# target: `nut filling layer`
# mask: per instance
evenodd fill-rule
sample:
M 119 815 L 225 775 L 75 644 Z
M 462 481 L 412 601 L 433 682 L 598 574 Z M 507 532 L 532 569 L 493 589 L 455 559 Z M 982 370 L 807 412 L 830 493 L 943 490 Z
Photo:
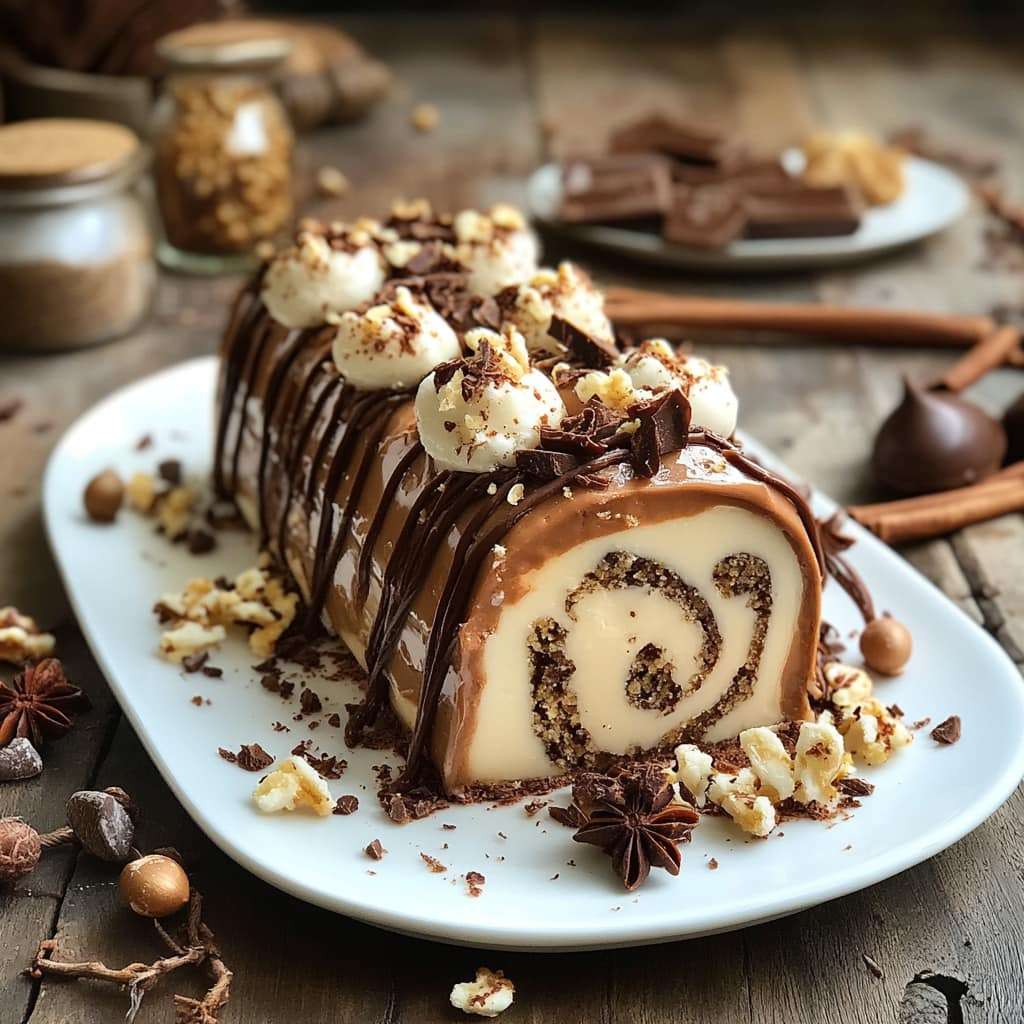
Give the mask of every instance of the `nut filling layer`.
M 661 563 L 623 551 L 609 552 L 566 598 L 565 609 L 570 620 L 576 621 L 575 608 L 582 598 L 597 591 L 638 588 L 650 593 L 658 592 L 679 606 L 684 621 L 698 624 L 704 638 L 695 656 L 696 667 L 684 685 L 676 680 L 676 668 L 657 644 L 647 643 L 636 654 L 623 685 L 627 701 L 636 708 L 671 714 L 682 699 L 696 693 L 717 663 L 722 649 L 722 638 L 714 613 L 699 591 Z M 565 770 L 586 766 L 599 751 L 580 719 L 576 693 L 571 684 L 576 667 L 566 653 L 567 629 L 550 617 L 534 622 L 528 644 L 531 672 L 532 725 L 551 760 Z M 765 560 L 748 553 L 737 553 L 723 558 L 714 566 L 713 579 L 718 592 L 727 597 L 747 595 L 747 605 L 755 612 L 754 625 L 745 660 L 720 698 L 706 710 L 668 732 L 657 746 L 668 750 L 684 740 L 700 739 L 715 722 L 752 695 L 772 609 L 771 575 Z

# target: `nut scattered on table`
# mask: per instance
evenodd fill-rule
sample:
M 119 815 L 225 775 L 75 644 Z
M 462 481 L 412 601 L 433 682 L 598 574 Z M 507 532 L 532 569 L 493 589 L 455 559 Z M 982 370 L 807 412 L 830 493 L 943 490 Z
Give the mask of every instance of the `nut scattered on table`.
M 42 757 L 27 737 L 14 737 L 6 747 L 0 748 L 0 782 L 21 781 L 36 777 L 43 771 Z
M 118 863 L 127 860 L 131 854 L 134 838 L 134 825 L 128 812 L 118 799 L 106 792 L 85 790 L 74 793 L 67 801 L 66 810 L 67 821 L 84 848 L 98 858 L 108 862 Z
M 341 197 L 348 193 L 351 186 L 349 180 L 340 169 L 332 166 L 323 166 L 317 171 L 316 178 L 317 191 L 324 198 L 336 198 Z
M 12 606 L 0 607 L 0 661 L 20 665 L 28 661 L 47 657 L 52 654 L 55 646 L 55 639 L 53 635 L 42 631 L 35 620 L 30 616 L 22 614 L 18 609 Z
M 438 127 L 440 119 L 440 113 L 437 107 L 429 103 L 422 103 L 415 106 L 412 111 L 410 117 L 411 124 L 419 133 L 430 133 Z
M 327 785 L 314 768 L 302 757 L 293 755 L 277 764 L 260 782 L 253 792 L 253 800 L 259 809 L 265 813 L 275 813 L 281 811 L 293 811 L 302 807 L 311 808 L 318 816 L 332 815 L 335 805 Z
M 151 918 L 161 918 L 177 912 L 188 903 L 190 895 L 189 880 L 183 868 L 172 858 L 158 854 L 151 854 L 129 862 L 122 870 L 119 881 L 119 889 L 122 900 L 138 915 Z
M 115 520 L 124 500 L 125 486 L 120 476 L 113 470 L 108 468 L 93 477 L 86 487 L 83 500 L 87 514 L 92 521 L 99 523 L 110 523 Z
M 36 830 L 20 819 L 16 818 L 0 819 L 0 884 L 13 882 L 29 874 L 35 867 L 40 859 L 41 851 L 40 839 Z
M 450 999 L 451 1005 L 465 1013 L 488 1017 L 494 1017 L 510 1007 L 513 1001 L 515 988 L 511 980 L 505 977 L 501 971 L 492 971 L 486 967 L 478 967 L 474 981 L 455 984 L 451 992 Z
M 833 187 L 847 184 L 856 187 L 870 204 L 880 205 L 892 202 L 903 193 L 905 186 L 904 162 L 906 157 L 902 150 L 884 144 L 866 133 L 854 131 L 819 132 L 812 135 L 802 144 L 806 163 L 802 179 L 813 187 Z

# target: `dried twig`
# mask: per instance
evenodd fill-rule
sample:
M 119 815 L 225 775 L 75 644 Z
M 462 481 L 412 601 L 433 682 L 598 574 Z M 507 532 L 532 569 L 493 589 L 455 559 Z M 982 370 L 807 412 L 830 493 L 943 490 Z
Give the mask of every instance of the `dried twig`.
M 162 977 L 186 966 L 203 967 L 211 982 L 210 988 L 200 1001 L 175 994 L 174 1001 L 177 1024 L 217 1024 L 217 1013 L 228 1001 L 232 974 L 223 963 L 212 932 L 201 920 L 202 896 L 193 889 L 184 930 L 183 943 L 175 939 L 158 920 L 153 920 L 157 935 L 172 953 L 149 964 L 132 963 L 118 969 L 111 968 L 99 961 L 68 962 L 54 959 L 58 941 L 51 939 L 42 941 L 27 973 L 37 980 L 48 974 L 68 978 L 85 978 L 117 984 L 128 989 L 131 1001 L 126 1020 L 131 1024 L 137 1014 L 143 995 Z

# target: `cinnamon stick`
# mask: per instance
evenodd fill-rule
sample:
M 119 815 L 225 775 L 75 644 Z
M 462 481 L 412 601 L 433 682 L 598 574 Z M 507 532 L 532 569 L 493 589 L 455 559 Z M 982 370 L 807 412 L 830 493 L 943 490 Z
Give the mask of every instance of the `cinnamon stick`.
M 1011 353 L 1020 351 L 1021 331 L 1012 326 L 1003 326 L 985 337 L 971 348 L 931 386 L 955 392 L 961 391 L 978 380 L 989 371 L 1004 363 Z
M 618 326 L 675 325 L 692 328 L 702 327 L 777 331 L 881 344 L 932 345 L 947 347 L 972 346 L 993 333 L 998 325 L 989 317 L 844 307 L 822 304 L 776 303 L 665 294 L 617 286 L 606 289 L 606 311 Z
M 1008 477 L 994 477 L 981 483 L 933 495 L 865 506 L 853 506 L 847 509 L 850 515 L 885 542 L 894 545 L 941 536 L 975 523 L 985 521 L 1001 515 L 1024 510 L 1024 480 L 1019 475 Z

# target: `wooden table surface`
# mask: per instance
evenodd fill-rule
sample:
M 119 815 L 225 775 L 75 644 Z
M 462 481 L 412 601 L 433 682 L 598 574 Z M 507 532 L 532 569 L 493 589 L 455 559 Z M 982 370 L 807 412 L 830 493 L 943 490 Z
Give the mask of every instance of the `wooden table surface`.
M 462 1017 L 447 1005 L 448 988 L 482 963 L 505 970 L 518 987 L 507 1021 L 860 1024 L 1024 1020 L 1024 855 L 1021 790 L 987 823 L 949 851 L 881 885 L 778 922 L 710 938 L 625 951 L 534 955 L 460 949 L 395 936 L 298 902 L 246 874 L 203 838 L 167 789 L 114 704 L 67 607 L 41 525 L 39 486 L 47 454 L 69 422 L 111 389 L 180 359 L 213 351 L 235 281 L 163 277 L 153 317 L 137 335 L 93 351 L 41 358 L 0 357 L 0 396 L 18 395 L 25 407 L 0 429 L 0 604 L 12 603 L 55 626 L 69 674 L 90 692 L 95 706 L 68 738 L 48 749 L 43 778 L 0 788 L 0 814 L 20 814 L 43 830 L 63 824 L 63 802 L 74 789 L 120 784 L 146 808 L 140 846 L 176 845 L 186 856 L 235 980 L 223 1024 L 425 1023 Z M 397 71 L 394 95 L 363 124 L 304 138 L 304 166 L 337 165 L 357 186 L 353 198 L 309 206 L 321 216 L 382 210 L 394 195 L 425 195 L 447 209 L 521 196 L 523 176 L 543 157 L 598 143 L 608 125 L 658 104 L 729 117 L 767 149 L 788 143 L 816 124 L 886 131 L 919 120 L 944 139 L 973 145 L 1002 159 L 1007 184 L 1023 192 L 1024 70 L 1015 33 L 956 23 L 937 31 L 846 27 L 824 35 L 794 27 L 722 31 L 685 22 L 455 20 L 418 22 L 407 17 L 399 24 L 356 19 L 347 26 Z M 732 368 L 745 428 L 777 451 L 799 472 L 843 502 L 875 498 L 866 464 L 873 431 L 897 399 L 901 372 L 934 370 L 951 362 L 950 353 L 784 343 L 754 346 L 720 341 L 704 347 Z M 0 1024 L 92 1024 L 123 1019 L 126 995 L 96 983 L 33 983 L 20 975 L 41 938 L 58 934 L 62 955 L 122 962 L 159 955 L 150 926 L 118 906 L 113 871 L 63 848 L 18 887 L 0 894 Z M 707 280 L 578 255 L 600 279 L 722 295 L 802 299 L 974 313 L 1024 302 L 1024 251 L 993 263 L 986 257 L 986 220 L 978 211 L 928 244 L 856 268 L 782 276 Z M 1024 663 L 1024 518 L 1014 514 L 905 551 L 905 555 L 997 639 L 1018 665 Z M 1024 386 L 1020 371 L 1000 370 L 971 391 L 984 406 L 1000 411 Z M 171 1021 L 170 991 L 198 991 L 183 974 L 146 996 L 138 1021 Z M 408 125 L 408 110 L 418 100 L 436 103 L 442 118 L 436 133 L 418 136 Z M 865 953 L 882 968 L 880 978 L 867 969 Z

